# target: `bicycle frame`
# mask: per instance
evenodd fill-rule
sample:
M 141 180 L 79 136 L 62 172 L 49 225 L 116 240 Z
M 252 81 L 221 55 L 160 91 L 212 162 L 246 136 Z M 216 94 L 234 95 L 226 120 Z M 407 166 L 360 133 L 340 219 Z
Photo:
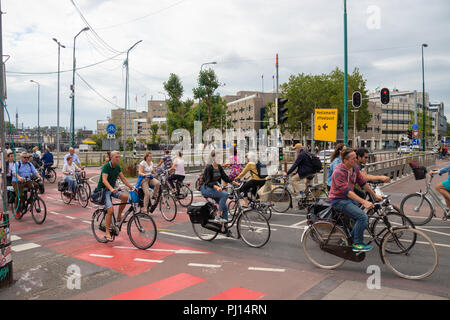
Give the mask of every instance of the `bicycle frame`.
M 422 198 L 420 203 L 418 207 L 419 209 L 422 205 L 424 200 L 424 198 L 426 198 L 432 203 L 431 199 L 435 201 L 434 202 L 438 204 L 439 207 L 443 210 L 444 214 L 444 219 L 449 214 L 449 210 L 447 210 L 446 205 L 441 200 L 437 193 L 431 187 L 431 182 L 434 177 L 435 176 L 431 176 L 428 182 L 428 177 L 426 177 L 426 191 L 424 194 L 421 190 L 415 194 L 419 194 Z M 437 216 L 436 215 L 434 207 L 432 207 L 432 214 L 435 218 Z M 428 195 L 426 194 L 430 194 L 432 199 L 426 196 Z

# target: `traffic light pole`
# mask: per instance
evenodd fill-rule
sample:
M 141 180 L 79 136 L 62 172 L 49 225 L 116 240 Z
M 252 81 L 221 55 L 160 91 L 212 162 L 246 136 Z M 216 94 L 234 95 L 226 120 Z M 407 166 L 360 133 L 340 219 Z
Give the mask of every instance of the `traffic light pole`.
M 344 141 L 345 145 L 348 145 L 348 76 L 347 78 L 348 70 L 348 61 L 347 38 L 347 2 L 348 1 L 344 0 Z

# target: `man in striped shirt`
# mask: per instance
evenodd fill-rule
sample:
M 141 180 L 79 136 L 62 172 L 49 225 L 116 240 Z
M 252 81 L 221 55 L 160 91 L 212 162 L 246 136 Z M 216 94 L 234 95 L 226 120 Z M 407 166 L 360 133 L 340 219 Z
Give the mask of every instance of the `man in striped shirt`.
M 367 214 L 358 206 L 361 204 L 368 210 L 374 207 L 373 203 L 359 197 L 353 190 L 356 183 L 367 192 L 371 194 L 376 201 L 381 201 L 382 197 L 378 196 L 369 186 L 357 167 L 358 163 L 356 153 L 350 149 L 346 149 L 341 155 L 343 163 L 339 164 L 335 169 L 332 176 L 332 183 L 329 196 L 332 206 L 345 215 L 357 221 L 351 233 L 353 240 L 353 251 L 357 252 L 364 251 L 369 251 L 373 248 L 370 245 L 364 244 L 363 239 L 364 231 L 368 223 L 368 219 Z

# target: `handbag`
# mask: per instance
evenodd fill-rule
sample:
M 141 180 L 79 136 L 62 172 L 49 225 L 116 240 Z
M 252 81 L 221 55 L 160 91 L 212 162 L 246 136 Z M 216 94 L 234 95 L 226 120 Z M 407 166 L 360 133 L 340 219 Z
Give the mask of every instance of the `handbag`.
M 103 205 L 105 204 L 106 188 L 101 188 L 103 189 L 96 189 L 92 192 L 90 201 L 98 205 Z

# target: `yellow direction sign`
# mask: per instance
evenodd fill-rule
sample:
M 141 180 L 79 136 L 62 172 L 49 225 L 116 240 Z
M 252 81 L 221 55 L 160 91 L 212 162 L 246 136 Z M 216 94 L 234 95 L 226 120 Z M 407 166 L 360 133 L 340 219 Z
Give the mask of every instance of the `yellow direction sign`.
M 321 141 L 331 141 L 335 142 L 337 134 L 337 119 L 338 109 L 315 109 L 314 128 L 314 139 Z

